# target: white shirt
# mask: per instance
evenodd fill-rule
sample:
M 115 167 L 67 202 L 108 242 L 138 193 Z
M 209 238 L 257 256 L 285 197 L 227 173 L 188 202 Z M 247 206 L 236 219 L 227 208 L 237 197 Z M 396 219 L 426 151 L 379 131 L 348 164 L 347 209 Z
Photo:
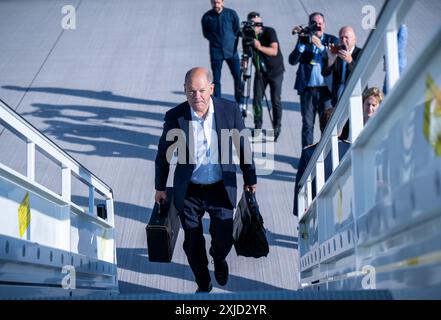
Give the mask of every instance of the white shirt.
M 193 158 L 195 162 L 195 166 L 191 178 L 191 182 L 198 184 L 211 184 L 222 180 L 222 170 L 219 161 L 218 140 L 214 115 L 214 105 L 212 99 L 210 98 L 209 108 L 205 119 L 198 116 L 196 112 L 191 107 L 191 116 L 192 118 L 191 125 L 193 133 Z

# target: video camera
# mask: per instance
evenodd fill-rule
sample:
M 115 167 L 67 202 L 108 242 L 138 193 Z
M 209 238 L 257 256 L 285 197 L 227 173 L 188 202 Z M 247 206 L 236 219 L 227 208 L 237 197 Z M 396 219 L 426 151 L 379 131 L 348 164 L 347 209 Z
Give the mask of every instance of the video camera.
M 316 21 L 312 21 L 306 26 L 298 26 L 293 29 L 292 31 L 292 35 L 299 34 L 299 40 L 301 44 L 306 44 L 306 45 L 311 43 L 311 37 L 316 34 L 316 32 L 321 30 L 322 29 L 318 26 Z
M 242 45 L 243 53 L 241 59 L 241 71 L 242 77 L 241 86 L 242 96 L 244 103 L 240 105 L 242 114 L 244 118 L 247 116 L 247 110 L 248 100 L 250 96 L 251 86 L 252 68 L 254 64 L 256 69 L 256 73 L 263 73 L 267 72 L 267 69 L 264 60 L 260 55 L 258 51 L 254 49 L 254 41 L 256 37 L 255 27 L 263 27 L 263 22 L 256 22 L 249 20 L 241 22 L 241 26 L 240 35 L 242 38 Z
M 241 28 L 242 46 L 244 54 L 250 57 L 252 56 L 254 47 L 254 40 L 256 37 L 254 27 L 264 26 L 261 22 L 246 21 L 242 21 L 241 23 L 242 27 Z
M 260 55 L 254 48 L 254 40 L 256 39 L 256 35 L 254 27 L 263 27 L 263 22 L 244 21 L 240 23 L 242 24 L 241 30 L 242 44 L 243 53 L 242 60 L 247 60 L 252 57 L 253 63 L 257 63 L 255 57 Z M 259 65 L 255 67 L 261 72 L 268 72 L 265 64 L 263 58 L 258 59 Z

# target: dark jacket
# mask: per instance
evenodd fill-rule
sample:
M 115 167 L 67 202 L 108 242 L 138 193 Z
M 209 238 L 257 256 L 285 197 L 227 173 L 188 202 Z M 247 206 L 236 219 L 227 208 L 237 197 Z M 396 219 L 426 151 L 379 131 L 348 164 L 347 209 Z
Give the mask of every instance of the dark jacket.
M 294 89 L 297 89 L 299 96 L 303 92 L 307 85 L 310 79 L 313 67 L 310 63 L 313 58 L 312 45 L 307 45 L 306 50 L 301 53 L 298 49 L 299 39 L 294 49 L 289 56 L 289 62 L 291 65 L 295 65 L 300 62 L 296 75 L 296 79 Z M 336 44 L 338 42 L 338 38 L 334 36 L 325 33 L 323 36 L 324 37 L 322 43 L 325 47 L 332 43 Z
M 219 14 L 213 9 L 206 12 L 203 16 L 201 21 L 203 34 L 205 38 L 209 41 L 210 56 L 211 60 L 222 60 L 231 58 L 237 54 L 238 37 L 240 30 L 240 22 L 237 13 L 233 10 L 225 7 L 220 14 Z
M 189 102 L 185 102 L 170 110 L 165 114 L 163 131 L 158 144 L 158 150 L 155 162 L 155 189 L 161 191 L 165 190 L 168 177 L 170 164 L 167 160 L 166 155 L 170 153 L 169 149 L 172 144 L 176 147 L 181 142 L 185 140 L 185 150 L 178 148 L 178 157 L 184 157 L 185 161 L 177 163 L 174 175 L 173 187 L 174 203 L 176 208 L 181 211 L 183 207 L 184 200 L 187 190 L 194 168 L 194 161 L 190 161 L 190 156 L 194 151 L 189 152 L 188 144 L 189 142 L 189 133 L 191 129 L 190 121 L 192 120 Z M 243 120 L 239 109 L 235 103 L 222 99 L 212 97 L 214 106 L 214 115 L 218 139 L 219 155 L 221 155 L 222 129 L 238 129 L 239 132 L 245 128 Z M 229 149 L 229 157 L 228 161 L 220 161 L 222 169 L 222 179 L 232 206 L 236 207 L 236 166 L 233 162 L 233 152 Z M 245 151 L 249 146 L 247 139 L 240 139 L 240 167 L 242 171 L 244 183 L 248 185 L 256 184 L 257 180 L 255 170 L 254 162 L 248 161 L 249 165 L 245 163 L 244 158 Z M 166 141 L 167 133 L 172 129 L 182 129 L 178 131 L 185 135 L 170 141 Z M 186 152 L 184 156 L 179 155 L 182 151 Z
M 328 66 L 327 57 L 325 60 L 325 66 L 322 70 L 322 76 L 326 77 L 332 74 L 332 105 L 335 107 L 338 100 L 338 91 L 341 81 L 342 76 L 343 60 L 338 56 L 336 60 L 332 66 Z M 353 61 L 347 66 L 345 79 L 344 79 L 343 83 L 346 83 L 348 78 L 354 68 L 362 50 L 356 46 L 352 53 Z

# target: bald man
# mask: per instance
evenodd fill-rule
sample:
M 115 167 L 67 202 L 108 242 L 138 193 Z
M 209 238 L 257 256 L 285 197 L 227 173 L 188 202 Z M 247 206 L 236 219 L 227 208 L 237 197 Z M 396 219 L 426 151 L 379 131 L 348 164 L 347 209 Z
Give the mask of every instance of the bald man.
M 326 66 L 322 71 L 322 75 L 325 77 L 332 74 L 332 82 L 331 103 L 333 107 L 335 107 L 343 92 L 350 74 L 354 68 L 362 50 L 356 46 L 356 37 L 354 29 L 350 26 L 343 26 L 339 32 L 339 46 L 334 46 L 332 45 L 326 48 L 328 57 L 325 61 Z M 341 139 L 346 140 L 350 140 L 350 130 L 349 119 L 345 124 L 340 135 Z
M 170 164 L 167 155 L 173 154 L 174 149 L 178 148 L 178 162 L 174 173 L 173 192 L 174 204 L 178 211 L 185 235 L 183 247 L 198 286 L 197 292 L 210 292 L 212 288 L 201 218 L 208 212 L 210 219 L 211 248 L 209 252 L 213 259 L 216 279 L 219 285 L 225 285 L 228 280 L 228 265 L 225 259 L 233 246 L 233 211 L 237 201 L 236 166 L 233 162 L 232 150 L 228 150 L 228 157 L 223 154 L 225 145 L 230 146 L 229 140 L 225 141 L 221 131 L 236 129 L 240 132 L 245 129 L 240 110 L 234 102 L 212 97 L 214 86 L 211 72 L 205 68 L 197 67 L 189 70 L 186 74 L 184 88 L 187 101 L 168 111 L 165 115 L 164 128 L 158 146 L 158 151 L 155 163 L 155 202 L 166 200 L 166 187 Z M 240 167 L 243 173 L 244 189 L 255 191 L 257 181 L 254 164 L 247 139 L 241 139 L 234 144 L 240 149 Z M 180 150 L 179 146 L 184 146 L 184 150 Z
M 343 26 L 339 32 L 339 46 L 334 46 L 332 45 L 327 48 L 327 58 L 325 62 L 326 67 L 322 69 L 322 74 L 324 77 L 329 76 L 332 72 L 332 98 L 331 100 L 332 106 L 335 106 L 343 91 L 348 78 L 353 69 L 358 58 L 362 50 L 356 46 L 356 37 L 354 29 L 349 26 Z

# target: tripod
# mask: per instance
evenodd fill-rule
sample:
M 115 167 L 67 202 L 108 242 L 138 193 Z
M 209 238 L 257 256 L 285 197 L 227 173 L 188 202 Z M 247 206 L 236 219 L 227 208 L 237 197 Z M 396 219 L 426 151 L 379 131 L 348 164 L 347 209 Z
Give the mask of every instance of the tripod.
M 241 60 L 243 63 L 241 66 L 242 78 L 242 82 L 241 86 L 242 96 L 241 96 L 244 103 L 241 107 L 242 117 L 244 118 L 247 116 L 248 102 L 249 97 L 250 99 L 251 83 L 253 64 L 256 66 L 256 75 L 263 91 L 264 98 L 268 111 L 269 117 L 274 130 L 274 126 L 272 114 L 272 109 L 268 101 L 264 84 L 262 76 L 262 73 L 266 68 L 261 58 L 255 50 L 247 50 L 248 52 L 252 51 L 252 57 L 246 53 L 242 54 Z M 264 70 L 259 70 L 263 68 Z M 257 62 L 260 60 L 260 63 Z

